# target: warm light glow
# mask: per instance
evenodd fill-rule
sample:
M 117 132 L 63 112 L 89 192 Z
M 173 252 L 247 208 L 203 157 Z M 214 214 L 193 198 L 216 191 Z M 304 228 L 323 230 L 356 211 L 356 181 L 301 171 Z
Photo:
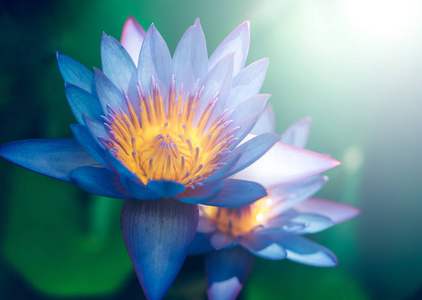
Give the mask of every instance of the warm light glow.
M 117 112 L 109 106 L 109 113 L 104 120 L 111 137 L 109 139 L 99 138 L 125 166 L 139 177 L 145 185 L 149 180 L 158 180 L 162 179 L 175 181 L 183 184 L 188 187 L 200 185 L 202 181 L 219 168 L 219 161 L 229 153 L 228 149 L 235 141 L 233 134 L 238 128 L 231 128 L 230 111 L 225 111 L 214 120 L 210 117 L 218 100 L 218 93 L 209 103 L 196 124 L 194 118 L 202 90 L 193 95 L 188 94 L 183 100 L 182 92 L 176 98 L 173 79 L 168 101 L 164 101 L 157 86 L 153 86 L 153 94 L 145 94 L 142 90 L 138 89 L 140 109 L 140 117 L 139 119 L 126 95 L 129 115 L 121 110 Z
M 343 0 L 342 3 L 345 13 L 349 16 L 351 22 L 364 33 L 369 35 L 372 37 L 384 37 L 388 38 L 400 36 L 420 19 L 422 6 L 422 2 L 418 0 L 404 0 L 400 1 L 396 0 Z
M 266 213 L 270 210 L 271 206 L 268 201 L 269 197 L 264 197 L 248 206 L 233 208 L 224 208 L 208 206 L 201 206 L 201 210 L 210 220 L 214 222 L 220 231 L 236 236 L 244 235 L 248 233 L 252 230 L 261 225 L 266 221 L 265 217 Z

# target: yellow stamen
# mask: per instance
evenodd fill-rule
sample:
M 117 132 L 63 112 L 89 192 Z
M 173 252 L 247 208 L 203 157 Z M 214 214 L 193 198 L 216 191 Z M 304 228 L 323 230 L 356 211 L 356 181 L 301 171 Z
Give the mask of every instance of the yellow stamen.
M 183 97 L 182 91 L 176 97 L 173 78 L 167 104 L 164 100 L 157 86 L 153 81 L 152 95 L 150 92 L 144 93 L 138 86 L 139 107 L 139 114 L 136 113 L 125 93 L 128 114 L 121 110 L 117 112 L 110 107 L 105 125 L 110 134 L 111 139 L 103 138 L 104 144 L 112 149 L 112 153 L 130 170 L 137 175 L 145 185 L 151 180 L 172 180 L 193 188 L 217 170 L 219 161 L 229 153 L 228 149 L 235 140 L 232 134 L 234 128 L 229 128 L 230 122 L 226 111 L 214 120 L 210 119 L 215 105 L 218 100 L 218 94 L 214 97 L 201 115 L 195 126 L 194 118 L 202 90 L 197 93 Z
M 250 205 L 242 207 L 232 208 L 224 208 L 208 206 L 201 206 L 201 210 L 204 215 L 213 222 L 214 222 L 219 230 L 235 237 L 248 234 L 253 229 L 261 225 L 266 221 L 265 217 L 271 206 L 268 197 L 264 197 Z

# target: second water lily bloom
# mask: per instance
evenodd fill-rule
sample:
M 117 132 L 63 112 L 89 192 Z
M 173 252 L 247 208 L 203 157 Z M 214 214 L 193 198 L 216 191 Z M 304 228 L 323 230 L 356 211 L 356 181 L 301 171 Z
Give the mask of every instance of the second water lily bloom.
M 145 293 L 149 299 L 161 299 L 174 280 L 185 258 L 196 231 L 198 222 L 198 204 L 231 207 L 247 205 L 268 194 L 258 179 L 244 177 L 241 173 L 246 168 L 253 168 L 253 163 L 269 150 L 284 158 L 284 169 L 272 176 L 275 181 L 282 177 L 287 183 L 300 180 L 338 165 L 338 161 L 313 152 L 282 144 L 274 148 L 280 137 L 273 133 L 264 133 L 246 141 L 246 137 L 255 125 L 270 95 L 259 93 L 267 70 L 268 60 L 262 59 L 245 67 L 249 44 L 249 23 L 245 22 L 230 33 L 209 57 L 204 35 L 199 19 L 185 32 L 172 57 L 164 40 L 153 24 L 146 32 L 133 18 L 129 18 L 124 26 L 121 43 L 104 33 L 101 42 L 102 71 L 95 68 L 93 73 L 76 60 L 57 52 L 58 65 L 65 83 L 65 92 L 71 109 L 78 124 L 70 125 L 74 138 L 29 140 L 13 142 L 0 146 L 0 156 L 27 169 L 73 184 L 89 192 L 103 196 L 125 199 L 121 219 L 123 236 L 132 262 Z
M 268 195 L 253 203 L 242 207 L 222 207 L 200 206 L 200 215 L 198 231 L 190 251 L 190 255 L 206 253 L 207 289 L 209 299 L 230 300 L 236 298 L 251 271 L 254 256 L 272 260 L 287 259 L 308 265 L 326 267 L 337 265 L 337 260 L 334 254 L 328 249 L 302 236 L 319 232 L 355 216 L 359 213 L 357 209 L 348 205 L 310 197 L 318 191 L 327 181 L 327 176 L 317 175 L 297 182 L 286 185 L 282 182 L 275 187 L 271 184 L 272 179 L 267 181 L 267 191 Z M 299 147 L 305 147 L 310 127 L 310 118 L 305 118 L 292 125 L 281 137 L 281 141 Z M 271 107 L 267 108 L 253 132 L 257 133 L 274 130 Z M 262 163 L 258 160 L 253 170 L 254 174 Z M 274 168 L 281 167 L 274 160 Z M 245 169 L 245 176 L 251 170 Z M 261 183 L 265 185 L 265 180 Z

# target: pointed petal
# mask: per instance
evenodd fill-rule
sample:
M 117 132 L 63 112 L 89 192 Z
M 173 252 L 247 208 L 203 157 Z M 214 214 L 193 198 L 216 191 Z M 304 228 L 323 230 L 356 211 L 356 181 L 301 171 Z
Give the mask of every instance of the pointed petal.
M 161 92 L 164 101 L 168 101 L 168 94 L 171 80 L 173 73 L 173 65 L 170 53 L 164 40 L 153 24 L 152 24 L 147 33 L 142 45 L 138 63 L 138 78 L 145 92 L 150 91 L 152 78 L 153 77 Z
M 210 244 L 208 235 L 206 234 L 201 233 L 197 232 L 189 250 L 189 254 L 187 255 L 198 255 L 213 251 L 215 251 L 214 247 Z
M 328 249 L 310 240 L 300 236 L 294 235 L 288 235 L 290 236 L 285 236 L 280 239 L 279 244 L 286 250 L 287 254 L 287 259 L 297 262 L 309 265 L 323 267 L 329 267 L 337 265 L 337 260 L 334 254 Z
M 223 187 L 219 194 L 210 201 L 206 202 L 205 205 L 224 207 L 238 207 L 247 205 L 267 195 L 266 190 L 260 185 L 254 182 L 232 179 L 225 179 L 223 182 Z
M 101 60 L 104 74 L 109 78 L 120 91 L 124 90 L 127 94 L 130 101 L 136 113 L 139 115 L 139 103 L 137 89 L 138 75 L 138 71 L 134 63 L 124 47 L 114 38 L 103 33 L 103 36 L 101 42 Z
M 210 243 L 215 250 L 220 250 L 226 248 L 230 246 L 235 242 L 235 238 L 232 236 L 222 232 L 218 230 L 216 230 L 211 234 L 210 239 Z
M 208 57 L 205 37 L 198 18 L 195 22 L 195 24 L 188 29 L 180 40 L 173 57 L 174 73 L 175 74 L 176 88 L 179 89 L 181 84 L 183 84 L 183 88 L 184 96 L 191 91 L 191 90 L 198 79 L 201 84 L 208 72 Z M 175 95 L 178 95 L 177 90 Z
M 181 193 L 186 189 L 184 185 L 173 181 L 161 180 L 156 180 L 148 182 L 147 187 L 147 188 L 151 190 L 160 196 L 164 198 L 168 198 L 173 197 Z
M 254 181 L 269 189 L 282 185 L 291 183 L 320 173 L 337 166 L 340 165 L 340 162 L 328 156 L 324 155 L 318 153 L 277 142 L 271 149 L 253 164 L 247 168 L 232 176 L 235 178 L 245 180 Z
M 113 83 L 104 73 L 97 69 L 95 69 L 95 80 L 98 96 L 103 110 L 106 115 L 108 112 L 107 105 L 109 105 L 116 110 L 122 109 L 128 116 L 129 114 L 125 98 L 122 91 L 117 88 Z
M 275 132 L 275 117 L 272 105 L 268 104 L 261 115 L 257 122 L 251 131 L 250 134 L 258 135 L 263 133 L 270 132 Z
M 70 138 L 66 139 L 46 139 L 24 140 L 7 143 L 0 146 L 0 156 L 9 161 L 17 165 L 40 174 L 64 181 L 70 182 L 70 172 L 77 168 L 84 166 L 99 166 L 98 162 L 88 155 L 75 139 Z
M 162 197 L 153 191 L 146 187 L 140 180 L 137 176 L 129 171 L 121 172 L 119 169 L 120 179 L 120 180 L 125 188 L 134 198 L 142 200 L 156 200 L 160 198 Z
M 138 65 L 138 60 L 141 47 L 146 34 L 145 30 L 141 26 L 132 15 L 126 21 L 123 27 L 121 38 L 121 43 L 126 49 L 135 64 Z
M 95 160 L 104 167 L 112 171 L 111 167 L 107 161 L 105 156 L 104 151 L 94 140 L 87 127 L 82 125 L 72 123 L 70 127 L 74 137 L 85 151 Z
M 57 61 L 59 69 L 64 81 L 71 84 L 76 86 L 92 94 L 96 94 L 95 87 L 94 77 L 93 73 L 80 63 L 72 58 L 59 52 L 56 52 Z
M 251 134 L 247 141 L 235 148 L 232 155 L 240 151 L 241 157 L 226 176 L 229 176 L 238 172 L 249 166 L 253 163 L 268 151 L 280 138 L 277 134 L 273 133 L 265 133 L 258 136 L 252 136 Z
M 83 118 L 83 114 L 87 115 L 90 117 L 99 121 L 101 120 L 100 116 L 104 113 L 103 112 L 99 99 L 88 92 L 78 87 L 68 83 L 65 83 L 65 91 L 68 102 L 73 114 L 75 118 L 79 124 L 85 125 L 85 122 Z
M 267 94 L 259 94 L 254 96 L 253 96 L 236 107 L 231 117 L 233 121 L 233 127 L 241 127 L 233 135 L 237 138 L 239 142 L 243 140 L 250 132 L 257 122 L 263 111 L 268 100 L 271 95 Z
M 104 150 L 104 146 L 99 142 L 98 137 L 109 138 L 110 136 L 108 132 L 103 123 L 101 123 L 85 115 L 83 116 L 84 120 L 94 141 Z
M 225 251 L 216 251 L 208 253 L 205 260 L 207 276 L 207 293 L 210 300 L 234 300 L 237 296 L 242 288 L 244 283 L 251 272 L 254 258 L 252 254 L 240 247 L 235 247 Z
M 122 210 L 121 221 L 123 237 L 133 265 L 143 289 L 148 299 L 162 299 L 174 280 L 182 265 L 194 238 L 198 222 L 198 209 L 197 205 L 185 204 L 173 199 L 162 199 L 155 201 L 144 201 L 132 200 L 125 200 Z
M 274 260 L 280 260 L 286 258 L 287 254 L 285 250 L 279 245 L 269 236 L 257 234 L 255 234 L 252 232 L 245 237 L 246 238 L 241 239 L 240 244 L 253 254 L 265 259 Z
M 326 176 L 316 175 L 294 183 L 279 187 L 274 189 L 269 192 L 269 196 L 274 203 L 270 211 L 266 215 L 269 219 L 278 215 L 280 215 L 284 212 L 294 207 L 301 202 L 306 200 L 317 192 L 323 187 L 329 178 Z
M 200 213 L 198 226 L 197 231 L 197 232 L 204 233 L 210 233 L 215 231 L 217 227 L 215 222 L 207 217 L 208 216 L 201 215 L 201 211 Z M 200 207 L 201 209 L 201 206 Z
M 86 191 L 97 195 L 114 198 L 123 199 L 128 199 L 133 198 L 124 188 L 120 181 L 118 176 L 104 168 L 90 167 L 81 167 L 71 172 L 70 177 L 72 182 L 79 187 Z
M 208 74 L 204 80 L 203 85 L 204 88 L 201 94 L 194 118 L 194 124 L 197 124 L 208 105 L 217 96 L 218 98 L 213 108 L 208 122 L 208 126 L 214 122 L 215 118 L 222 113 L 226 106 L 227 97 L 228 97 L 232 80 L 233 64 L 233 54 L 228 54 L 220 60 Z
M 333 222 L 337 224 L 343 222 L 352 218 L 356 216 L 360 213 L 359 209 L 347 204 L 330 201 L 316 198 L 312 198 L 295 206 L 295 210 L 301 212 L 305 212 L 319 214 L 330 218 Z
M 174 197 L 180 201 L 187 203 L 196 204 L 204 203 L 211 200 L 213 198 L 220 192 L 223 186 L 223 182 L 219 181 L 211 184 L 204 185 L 203 187 L 192 189 L 191 188 L 187 189 L 182 193 Z
M 234 108 L 241 103 L 251 97 L 258 94 L 262 86 L 266 73 L 268 65 L 268 58 L 264 58 L 255 62 L 251 64 L 245 68 L 237 75 L 233 79 L 229 97 L 228 96 L 228 100 L 227 107 Z
M 125 49 L 114 37 L 108 36 L 103 32 L 101 43 L 101 60 L 102 64 L 103 72 L 116 86 L 127 91 L 129 87 L 129 83 L 133 82 L 136 86 L 137 78 L 137 70 L 135 65 L 129 55 Z
M 237 75 L 245 65 L 246 60 L 249 48 L 250 36 L 250 26 L 249 21 L 245 21 L 247 22 L 242 23 L 227 36 L 212 54 L 209 60 L 209 69 L 212 69 L 223 57 L 229 53 L 234 53 L 234 62 L 233 75 Z
M 295 211 L 290 211 L 278 216 L 268 222 L 266 222 L 265 227 L 269 227 L 261 230 L 259 234 L 283 233 L 306 234 L 312 233 L 316 233 L 324 230 L 334 225 L 334 222 L 329 218 L 322 215 L 310 213 L 298 213 Z
M 305 148 L 308 138 L 310 130 L 311 123 L 311 119 L 310 117 L 306 117 L 301 119 L 297 121 L 292 125 L 285 131 L 283 133 L 281 137 L 281 142 L 287 144 L 297 147 L 301 148 Z

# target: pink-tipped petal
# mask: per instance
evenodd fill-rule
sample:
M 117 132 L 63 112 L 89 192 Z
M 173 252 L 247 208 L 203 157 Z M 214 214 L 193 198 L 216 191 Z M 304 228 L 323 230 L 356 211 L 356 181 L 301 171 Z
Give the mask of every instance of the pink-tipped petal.
M 336 224 L 343 222 L 352 218 L 356 216 L 360 213 L 360 210 L 350 205 L 316 198 L 312 198 L 295 206 L 295 210 L 300 212 L 304 212 L 318 214 L 325 216 L 331 219 Z
M 268 189 L 278 186 L 295 182 L 320 173 L 337 166 L 340 165 L 340 162 L 328 156 L 324 155 L 318 153 L 277 142 L 272 148 L 252 165 L 236 174 L 232 177 L 239 179 L 257 182 Z
M 305 148 L 308 138 L 310 130 L 311 123 L 311 119 L 310 117 L 306 117 L 297 121 L 293 124 L 286 130 L 285 130 L 281 136 L 281 142 L 297 147 L 301 148 Z
M 121 38 L 121 43 L 125 48 L 130 55 L 136 66 L 138 64 L 138 60 L 141 47 L 146 34 L 145 30 L 141 26 L 132 15 L 126 21 L 123 27 Z

